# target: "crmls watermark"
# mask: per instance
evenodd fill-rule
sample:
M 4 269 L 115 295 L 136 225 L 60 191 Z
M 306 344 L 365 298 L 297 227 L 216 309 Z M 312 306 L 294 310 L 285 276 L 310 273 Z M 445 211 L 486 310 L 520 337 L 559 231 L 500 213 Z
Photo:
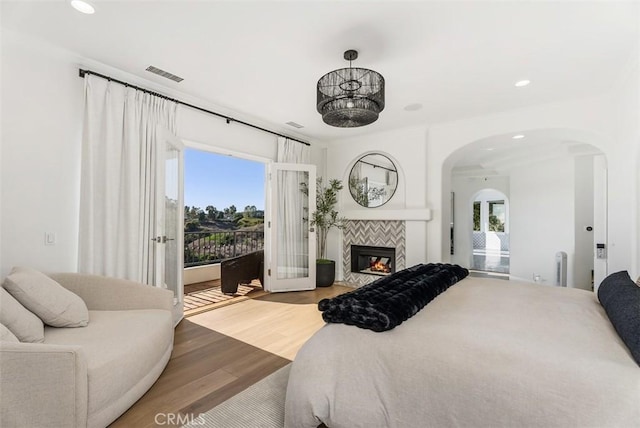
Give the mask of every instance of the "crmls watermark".
M 181 426 L 186 424 L 197 425 L 204 425 L 206 422 L 202 414 L 197 415 L 189 414 L 163 413 L 159 413 L 154 416 L 154 421 L 157 425 L 161 425 Z

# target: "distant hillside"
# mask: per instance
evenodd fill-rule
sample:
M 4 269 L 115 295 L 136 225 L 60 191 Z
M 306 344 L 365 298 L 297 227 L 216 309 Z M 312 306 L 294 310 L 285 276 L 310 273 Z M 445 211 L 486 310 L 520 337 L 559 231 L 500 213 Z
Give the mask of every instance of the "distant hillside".
M 264 229 L 264 218 L 240 218 L 236 221 L 226 220 L 213 220 L 197 221 L 191 220 L 185 221 L 185 229 L 189 232 L 212 232 L 235 231 L 259 231 Z
M 238 229 L 238 225 L 234 222 L 230 220 L 208 220 L 199 222 L 201 231 L 230 231 Z
M 264 243 L 264 222 L 262 218 L 246 218 L 242 217 L 235 220 L 206 220 L 201 222 L 195 218 L 185 222 L 185 235 L 184 240 L 185 244 L 184 255 L 185 266 L 195 266 L 203 264 L 212 263 L 231 257 L 263 249 Z

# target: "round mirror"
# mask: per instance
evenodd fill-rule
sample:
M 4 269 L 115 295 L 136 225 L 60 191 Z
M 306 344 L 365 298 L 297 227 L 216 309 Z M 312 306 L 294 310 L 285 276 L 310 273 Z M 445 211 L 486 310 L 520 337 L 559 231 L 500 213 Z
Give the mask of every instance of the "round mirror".
M 357 203 L 363 207 L 374 208 L 383 205 L 391 199 L 397 187 L 398 181 L 398 177 L 397 170 L 394 164 L 387 156 L 377 153 L 372 153 L 363 156 L 356 162 L 351 170 L 349 177 L 349 189 L 352 196 Z

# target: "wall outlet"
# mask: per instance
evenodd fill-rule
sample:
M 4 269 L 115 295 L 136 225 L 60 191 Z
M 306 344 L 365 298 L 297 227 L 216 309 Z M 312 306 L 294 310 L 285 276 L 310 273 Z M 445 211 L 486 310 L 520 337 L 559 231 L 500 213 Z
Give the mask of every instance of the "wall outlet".
M 45 232 L 45 245 L 55 245 L 56 243 L 56 233 L 54 232 Z

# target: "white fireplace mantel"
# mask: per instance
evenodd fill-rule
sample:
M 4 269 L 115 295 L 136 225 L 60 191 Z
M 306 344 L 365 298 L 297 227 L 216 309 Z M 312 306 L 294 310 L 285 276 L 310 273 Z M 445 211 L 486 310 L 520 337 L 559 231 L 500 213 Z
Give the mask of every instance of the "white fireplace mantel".
M 427 208 L 399 209 L 379 209 L 371 208 L 369 209 L 363 209 L 349 210 L 341 213 L 347 220 L 390 220 L 413 221 L 427 221 L 431 220 L 431 210 Z

